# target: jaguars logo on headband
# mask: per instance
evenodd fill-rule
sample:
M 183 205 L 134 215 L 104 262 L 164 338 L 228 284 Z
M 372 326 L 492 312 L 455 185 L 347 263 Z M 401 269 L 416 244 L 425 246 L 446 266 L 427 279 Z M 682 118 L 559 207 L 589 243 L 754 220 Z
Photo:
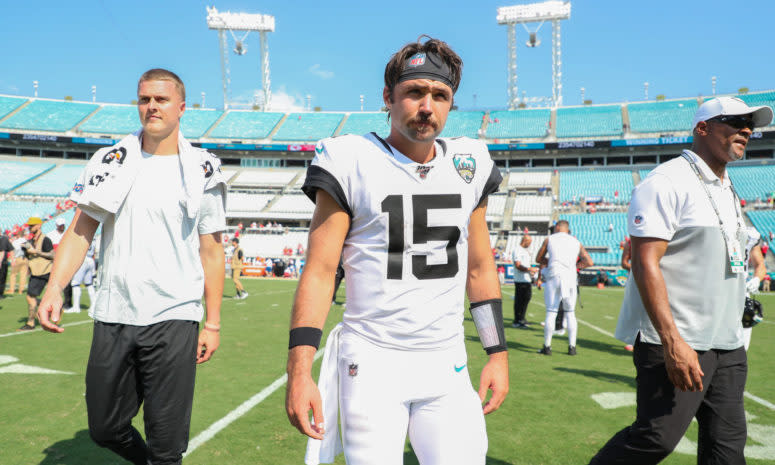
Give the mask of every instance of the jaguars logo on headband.
M 470 154 L 455 154 L 453 158 L 453 163 L 457 172 L 465 182 L 470 184 L 474 177 L 476 169 L 476 159 Z
M 118 161 L 119 166 L 123 164 L 126 158 L 127 150 L 123 147 L 119 147 L 109 151 L 109 152 L 104 155 L 102 159 L 102 163 L 106 164 L 110 164 L 114 160 Z

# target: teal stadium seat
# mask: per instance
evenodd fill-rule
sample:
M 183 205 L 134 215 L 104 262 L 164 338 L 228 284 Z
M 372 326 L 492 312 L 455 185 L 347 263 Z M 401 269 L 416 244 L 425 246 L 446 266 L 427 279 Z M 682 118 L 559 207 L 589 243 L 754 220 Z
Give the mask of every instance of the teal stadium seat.
M 231 110 L 211 132 L 209 137 L 219 139 L 266 139 L 271 132 L 284 115 L 281 113 L 276 113 L 253 111 Z
M 768 193 L 775 192 L 775 165 L 765 165 L 761 166 L 729 166 L 727 170 L 731 180 L 738 194 L 742 199 L 753 200 L 757 198 L 766 199 Z
M 474 111 L 469 112 L 465 111 L 451 111 L 448 116 L 445 127 L 441 134 L 441 137 L 458 137 L 463 136 L 475 139 L 478 139 L 478 131 L 480 130 L 485 113 Z
M 315 141 L 332 136 L 344 116 L 342 113 L 291 113 L 285 120 L 271 140 L 278 141 Z
M 618 202 L 623 203 L 630 202 L 631 192 L 634 187 L 631 170 L 591 170 L 566 170 L 560 171 L 560 193 L 559 198 L 560 202 L 572 201 L 575 196 L 577 201 L 581 195 L 588 199 L 597 197 L 601 197 L 610 202 L 615 200 L 614 194 L 618 190 Z
M 56 202 L 44 201 L 0 201 L 0 231 L 4 231 L 16 225 L 22 225 L 32 216 L 39 216 L 43 218 L 56 212 Z
M 362 135 L 367 133 L 374 132 L 382 138 L 386 138 L 390 132 L 390 124 L 387 120 L 387 112 L 380 112 L 378 113 L 353 113 L 349 115 L 340 132 L 341 135 L 347 134 Z
M 623 134 L 622 123 L 622 114 L 620 105 L 611 105 L 609 106 L 596 106 L 582 107 L 560 108 L 557 111 L 556 136 L 559 138 L 601 136 L 614 136 Z
M 76 181 L 85 167 L 85 165 L 62 165 L 49 171 L 15 191 L 15 194 L 24 195 L 48 196 L 63 197 L 69 195 Z
M 680 131 L 690 131 L 691 123 L 698 107 L 697 99 L 679 100 L 628 104 L 628 109 L 631 132 L 650 133 Z
M 2 123 L 0 127 L 12 129 L 59 132 L 65 132 L 73 128 L 87 116 L 98 108 L 98 104 L 66 102 L 62 101 L 35 100 Z
M 79 127 L 79 131 L 83 133 L 93 133 L 119 135 L 126 135 L 134 132 L 141 127 L 137 107 L 130 105 L 105 105 L 95 114 L 86 121 Z
M 604 253 L 598 252 L 590 253 L 595 266 L 619 266 L 622 252 L 619 247 L 621 242 L 627 235 L 626 213 L 616 213 L 600 212 L 592 214 L 562 214 L 559 218 L 569 222 L 571 232 L 586 248 L 593 247 L 607 247 L 610 252 Z M 608 231 L 609 224 L 613 224 L 613 231 Z
M 775 211 L 771 210 L 760 210 L 756 211 L 752 211 L 746 212 L 756 230 L 768 241 L 770 231 L 771 232 L 775 232 Z
M 34 162 L 0 161 L 0 173 L 3 173 L 0 177 L 0 193 L 6 193 L 29 181 L 31 179 L 55 167 L 54 163 Z
M 0 96 L 0 119 L 2 119 L 20 106 L 28 100 L 23 98 L 4 96 Z
M 521 110 L 501 111 L 494 111 L 489 114 L 489 121 L 486 131 L 486 137 L 489 139 L 508 139 L 541 138 L 546 137 L 552 112 L 548 109 L 519 109 Z
M 642 182 L 654 168 L 650 169 L 643 169 L 637 170 L 640 178 Z
M 220 110 L 202 109 L 187 109 L 184 114 L 181 120 L 181 130 L 184 137 L 194 139 L 203 137 L 210 128 L 218 119 L 224 113 Z
M 770 92 L 752 93 L 744 95 L 737 96 L 744 101 L 750 106 L 755 106 L 766 105 L 771 107 L 775 112 L 775 91 L 768 91 Z M 770 124 L 770 126 L 775 126 L 775 118 Z

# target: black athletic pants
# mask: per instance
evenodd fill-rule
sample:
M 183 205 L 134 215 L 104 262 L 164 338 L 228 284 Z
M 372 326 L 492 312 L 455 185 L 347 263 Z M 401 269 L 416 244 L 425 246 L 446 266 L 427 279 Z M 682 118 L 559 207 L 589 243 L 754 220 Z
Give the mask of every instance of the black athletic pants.
M 72 286 L 67 285 L 63 290 L 64 297 L 63 302 L 63 307 L 66 308 L 70 308 L 73 306 L 72 303 Z
M 0 296 L 3 296 L 6 288 L 6 282 L 9 266 L 9 262 L 6 260 L 0 260 Z M 6 253 L 4 251 L 0 251 L 0 257 Z
M 130 462 L 139 465 L 182 464 L 182 454 L 187 448 L 196 369 L 195 356 L 197 344 L 198 321 L 169 320 L 148 326 L 136 326 L 95 322 L 91 350 L 86 373 L 86 402 L 90 435 L 97 444 L 111 450 Z M 144 423 L 147 443 L 130 423 L 144 402 Z
M 656 464 L 672 452 L 689 426 L 693 418 L 697 418 L 699 426 L 697 465 L 737 465 L 746 463 L 743 453 L 747 435 L 746 423 L 743 404 L 743 395 L 747 372 L 747 358 L 743 347 L 733 350 L 710 350 L 697 353 L 703 373 L 703 392 L 682 392 L 674 387 L 667 376 L 662 345 L 641 343 L 638 338 L 634 347 L 633 358 L 636 369 L 637 395 L 636 421 L 613 436 L 591 461 L 589 465 L 628 464 Z
M 527 323 L 526 319 L 525 319 L 527 307 L 532 297 L 532 283 L 521 283 L 517 282 L 515 285 L 514 314 L 514 323 L 521 324 Z

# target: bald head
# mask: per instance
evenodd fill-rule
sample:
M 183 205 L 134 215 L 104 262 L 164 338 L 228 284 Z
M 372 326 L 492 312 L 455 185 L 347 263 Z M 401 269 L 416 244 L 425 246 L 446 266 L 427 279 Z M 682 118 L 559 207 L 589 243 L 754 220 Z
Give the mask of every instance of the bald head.
M 523 235 L 520 243 L 521 247 L 526 248 L 528 248 L 532 243 L 532 238 L 530 235 L 526 234 L 524 235 Z
M 566 234 L 569 230 L 569 223 L 565 220 L 561 220 L 556 223 L 555 228 L 555 233 L 560 232 L 566 232 Z

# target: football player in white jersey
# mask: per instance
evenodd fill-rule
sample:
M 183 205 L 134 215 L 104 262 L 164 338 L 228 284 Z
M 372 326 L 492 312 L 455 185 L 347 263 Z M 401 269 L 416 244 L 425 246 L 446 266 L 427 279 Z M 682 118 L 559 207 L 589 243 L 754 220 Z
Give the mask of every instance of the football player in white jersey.
M 536 259 L 540 263 L 547 259 L 547 266 L 544 271 L 545 281 L 544 299 L 547 313 L 544 327 L 545 339 L 543 348 L 538 352 L 545 355 L 551 355 L 551 342 L 558 310 L 561 304 L 565 312 L 565 319 L 569 337 L 568 355 L 576 355 L 577 322 L 574 311 L 578 294 L 577 279 L 577 267 L 585 268 L 593 265 L 593 261 L 584 247 L 577 239 L 569 234 L 569 223 L 565 220 L 559 220 L 555 227 L 555 232 L 546 239 L 539 250 Z
M 753 294 L 758 293 L 760 284 L 767 274 L 764 257 L 761 248 L 761 235 L 754 227 L 747 227 L 748 237 L 746 247 L 746 272 L 751 269 L 754 273 L 750 278 L 746 280 L 746 297 L 750 298 Z M 743 330 L 744 338 L 744 347 L 746 351 L 749 349 L 753 325 L 746 324 L 745 317 Z
M 310 229 L 307 263 L 296 293 L 291 321 L 286 407 L 290 422 L 309 438 L 306 463 L 331 463 L 336 450 L 338 402 L 341 408 L 344 451 L 348 465 L 401 465 L 407 432 L 420 464 L 470 465 L 485 464 L 487 442 L 484 416 L 500 407 L 508 390 L 508 365 L 499 281 L 490 246 L 485 214 L 488 194 L 496 191 L 502 179 L 483 143 L 469 138 L 439 139 L 459 85 L 462 62 L 446 43 L 433 39 L 405 45 L 386 65 L 383 96 L 391 122 L 391 134 L 384 140 L 373 133 L 362 136 L 346 135 L 319 142 L 302 190 L 317 203 Z M 312 380 L 311 367 L 328 311 L 340 252 L 345 270 L 347 304 L 342 323 L 328 337 L 319 386 Z M 482 372 L 477 396 L 468 374 L 463 328 L 465 293 L 471 302 L 471 313 L 489 359 Z M 482 407 L 488 390 L 493 394 Z

